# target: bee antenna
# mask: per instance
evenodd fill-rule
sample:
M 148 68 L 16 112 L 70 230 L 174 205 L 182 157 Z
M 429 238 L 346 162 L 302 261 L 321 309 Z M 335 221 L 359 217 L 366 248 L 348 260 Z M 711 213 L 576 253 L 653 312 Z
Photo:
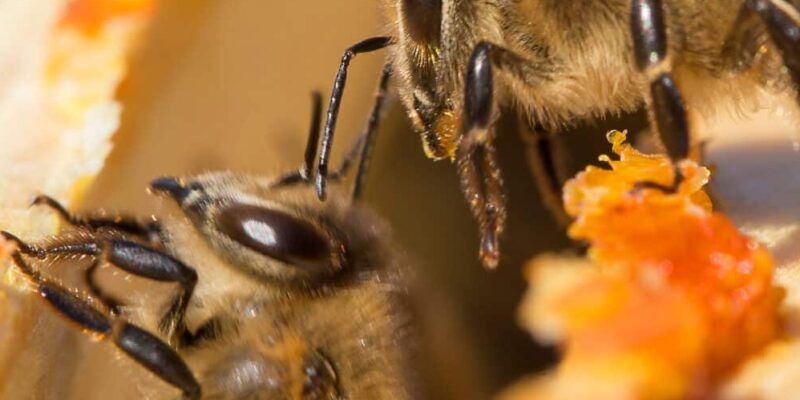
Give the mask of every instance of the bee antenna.
M 354 201 L 359 199 L 363 193 L 365 179 L 375 142 L 379 124 L 385 107 L 385 102 L 388 85 L 392 72 L 392 67 L 390 63 L 386 63 L 382 71 L 374 101 L 373 108 L 370 114 L 365 131 L 362 135 L 363 141 L 359 163 L 354 180 L 352 195 Z
M 363 132 L 360 133 L 336 170 L 332 171 L 330 175 L 326 176 L 326 180 L 338 181 L 344 178 L 356 159 L 360 159 L 354 181 L 352 200 L 358 200 L 363 192 L 364 182 L 379 125 L 385 106 L 388 85 L 392 72 L 392 65 L 388 62 L 383 69 L 373 103 L 373 107 Z M 312 117 L 304 157 L 304 163 L 300 168 L 289 173 L 278 179 L 276 185 L 281 186 L 301 182 L 312 183 L 312 175 L 314 171 L 314 162 L 318 154 L 321 130 L 322 116 L 322 98 L 320 92 L 314 91 L 312 95 Z M 320 173 L 319 167 L 323 164 L 318 164 L 316 173 Z M 319 198 L 324 201 L 324 196 Z
M 321 144 L 321 149 L 315 177 L 315 187 L 318 197 L 323 201 L 326 196 L 326 186 L 328 178 L 329 164 L 335 128 L 347 78 L 348 69 L 351 61 L 357 54 L 372 52 L 392 45 L 392 37 L 374 37 L 362 41 L 352 46 L 345 51 L 339 66 L 334 83 L 327 112 L 327 118 L 324 127 L 324 131 Z
M 304 163 L 300 171 L 301 176 L 303 180 L 310 180 L 313 170 L 319 144 L 319 140 L 322 120 L 322 95 L 320 91 L 312 91 L 312 110 L 310 127 L 304 155 Z
M 373 102 L 373 107 L 370 113 L 365 127 L 355 140 L 337 168 L 326 178 L 331 181 L 341 181 L 345 176 L 353 165 L 357 158 L 359 161 L 353 184 L 352 195 L 352 200 L 358 200 L 363 192 L 364 183 L 379 125 L 385 106 L 388 85 L 392 72 L 391 64 L 387 63 L 384 67 L 382 72 Z

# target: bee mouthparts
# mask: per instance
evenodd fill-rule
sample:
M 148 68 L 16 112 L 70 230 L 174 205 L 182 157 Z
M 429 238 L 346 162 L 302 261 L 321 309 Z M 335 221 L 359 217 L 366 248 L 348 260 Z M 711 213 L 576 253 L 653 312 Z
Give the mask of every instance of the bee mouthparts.
M 192 191 L 182 184 L 177 178 L 171 177 L 159 177 L 150 182 L 150 191 L 153 193 L 163 193 L 167 194 L 179 203 L 183 201 Z

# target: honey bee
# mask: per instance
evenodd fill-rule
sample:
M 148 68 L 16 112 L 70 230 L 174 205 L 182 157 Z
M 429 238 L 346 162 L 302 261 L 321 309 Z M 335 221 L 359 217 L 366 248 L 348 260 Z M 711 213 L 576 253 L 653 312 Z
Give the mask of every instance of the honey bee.
M 83 332 L 108 341 L 160 379 L 180 390 L 184 399 L 401 399 L 414 397 L 415 378 L 408 367 L 413 353 L 412 327 L 407 296 L 407 274 L 388 241 L 381 221 L 356 201 L 360 194 L 389 75 L 387 71 L 381 81 L 374 110 L 366 129 L 335 174 L 337 182 L 360 155 L 352 196 L 347 194 L 344 185 L 336 185 L 336 195 L 321 203 L 310 186 L 321 123 L 321 97 L 317 95 L 303 166 L 284 175 L 272 177 L 247 176 L 230 172 L 215 172 L 184 178 L 162 177 L 151 182 L 150 191 L 172 200 L 182 212 L 178 215 L 144 223 L 129 217 L 102 218 L 92 215 L 73 215 L 50 197 L 39 196 L 34 203 L 50 206 L 74 228 L 44 243 L 28 243 L 5 231 L 3 237 L 17 246 L 11 258 L 38 293 L 56 312 L 77 325 Z M 161 312 L 134 309 L 100 285 L 94 274 L 102 262 L 149 280 L 176 283 L 179 289 Z M 89 297 L 67 287 L 38 266 L 51 258 L 82 255 L 93 261 L 85 276 Z
M 800 83 L 800 13 L 795 2 L 788 0 L 430 0 L 384 0 L 390 21 L 391 35 L 367 39 L 345 50 L 336 78 L 324 131 L 331 137 L 351 58 L 358 54 L 389 47 L 388 61 L 398 72 L 398 92 L 430 158 L 455 160 L 463 192 L 481 231 L 480 259 L 486 267 L 495 267 L 499 259 L 499 238 L 504 229 L 506 216 L 502 179 L 496 160 L 493 125 L 500 105 L 512 106 L 525 116 L 531 144 L 546 151 L 552 134 L 565 125 L 647 107 L 653 127 L 673 162 L 688 157 L 691 149 L 689 111 L 712 111 L 723 99 L 741 100 L 763 89 L 773 93 L 785 93 Z M 316 185 L 319 197 L 325 195 L 326 159 L 330 150 L 324 146 Z M 682 181 L 677 170 L 672 184 L 644 182 L 644 186 L 670 191 Z M 557 165 L 538 165 L 539 171 L 552 171 Z M 559 191 L 559 182 L 553 182 L 545 187 Z M 550 157 L 546 155 L 532 161 L 546 162 Z M 544 177 L 554 181 L 556 173 Z

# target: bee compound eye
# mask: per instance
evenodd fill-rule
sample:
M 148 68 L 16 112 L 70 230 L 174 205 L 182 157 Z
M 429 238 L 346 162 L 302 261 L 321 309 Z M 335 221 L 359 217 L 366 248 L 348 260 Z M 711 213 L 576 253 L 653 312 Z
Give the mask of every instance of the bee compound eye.
M 240 204 L 233 204 L 221 210 L 216 220 L 219 230 L 232 239 L 248 248 L 271 258 L 279 260 L 308 272 L 330 271 L 336 268 L 334 249 L 327 233 L 310 222 L 306 221 L 284 212 L 259 206 Z
M 441 31 L 442 0 L 402 0 L 403 22 L 410 37 L 417 43 L 439 43 Z

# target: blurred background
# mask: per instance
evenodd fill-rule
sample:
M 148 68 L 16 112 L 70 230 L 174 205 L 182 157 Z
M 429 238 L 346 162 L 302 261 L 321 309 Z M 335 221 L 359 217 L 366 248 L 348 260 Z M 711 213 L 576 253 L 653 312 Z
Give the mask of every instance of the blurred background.
M 144 191 L 150 179 L 163 175 L 184 175 L 208 170 L 227 169 L 264 175 L 297 167 L 301 160 L 310 112 L 310 92 L 320 89 L 327 98 L 343 50 L 361 39 L 385 33 L 385 23 L 378 2 L 368 0 L 271 2 L 255 1 L 170 0 L 162 2 L 155 21 L 132 66 L 131 76 L 120 91 L 124 107 L 121 131 L 114 137 L 115 145 L 107 165 L 81 207 L 88 209 L 100 208 L 139 214 L 152 214 L 155 203 Z M 572 245 L 542 205 L 526 161 L 513 116 L 500 120 L 498 152 L 506 183 L 509 223 L 502 245 L 503 259 L 497 271 L 486 271 L 477 263 L 478 231 L 460 192 L 453 164 L 425 159 L 420 143 L 398 102 L 393 102 L 381 127 L 368 178 L 364 201 L 388 220 L 398 246 L 404 249 L 428 292 L 424 297 L 430 354 L 430 377 L 443 382 L 440 398 L 485 398 L 520 377 L 553 365 L 554 351 L 537 345 L 516 323 L 516 308 L 526 285 L 523 275 L 525 263 L 538 253 L 572 251 Z M 334 148 L 334 160 L 338 160 L 365 123 L 385 52 L 357 56 L 351 67 Z M 639 113 L 594 126 L 580 127 L 565 133 L 564 139 L 574 151 L 571 170 L 596 161 L 597 155 L 610 151 L 604 133 L 611 128 L 639 131 L 646 119 Z M 82 363 L 85 370 L 119 368 L 108 360 L 112 351 L 102 350 Z M 101 389 L 125 384 L 126 374 L 108 374 L 103 381 L 92 381 L 93 392 L 102 393 Z

